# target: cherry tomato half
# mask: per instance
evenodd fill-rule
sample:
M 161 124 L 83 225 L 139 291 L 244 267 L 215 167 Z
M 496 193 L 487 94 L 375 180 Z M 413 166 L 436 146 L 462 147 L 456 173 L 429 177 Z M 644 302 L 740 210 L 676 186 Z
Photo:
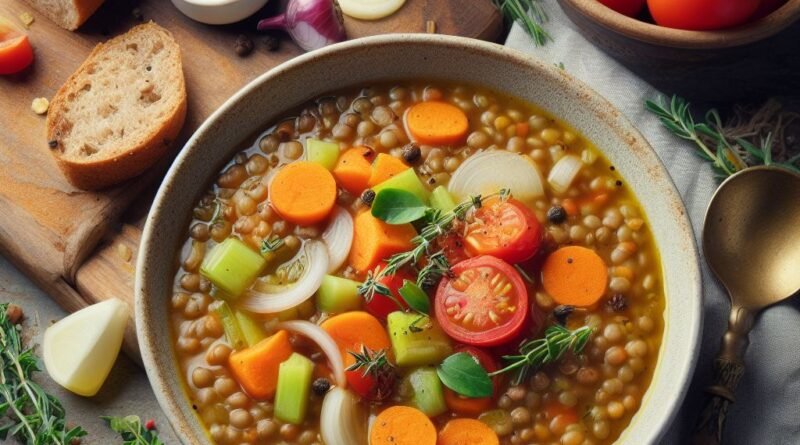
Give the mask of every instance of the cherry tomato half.
M 709 30 L 720 29 L 735 26 L 746 22 L 754 13 L 762 0 L 647 0 L 649 9 L 656 23 L 662 26 L 690 30 Z
M 383 277 L 378 281 L 387 287 L 396 300 L 403 306 L 398 308 L 398 304 L 390 298 L 381 294 L 375 294 L 370 302 L 364 304 L 364 309 L 371 314 L 384 322 L 388 315 L 393 312 L 406 309 L 408 306 L 399 294 L 399 288 L 402 287 L 404 278 L 411 281 L 416 281 L 415 277 L 405 270 L 399 270 L 393 275 Z
M 602 4 L 624 15 L 631 17 L 636 17 L 642 10 L 645 4 L 646 0 L 597 0 Z
M 535 255 L 541 245 L 542 235 L 542 227 L 530 209 L 520 202 L 512 198 L 507 199 L 493 198 L 485 202 L 474 214 L 474 221 L 468 225 L 464 239 L 467 250 L 474 256 L 481 255 L 491 255 L 511 263 L 516 263 L 524 261 Z
M 34 56 L 32 47 L 27 37 L 19 31 L 7 20 L 0 17 L 0 75 L 13 74 L 23 70 L 33 62 Z
M 462 343 L 479 346 L 492 346 L 501 344 L 515 337 L 523 327 L 528 314 L 528 297 L 527 290 L 518 272 L 506 262 L 491 256 L 485 255 L 462 261 L 452 267 L 453 277 L 444 277 L 437 288 L 435 307 L 435 315 L 442 328 L 450 337 Z
M 490 409 L 493 403 L 494 397 L 498 393 L 500 385 L 500 377 L 496 375 L 493 379 L 494 393 L 491 397 L 481 398 L 470 398 L 462 396 L 446 387 L 444 394 L 446 403 L 449 409 L 458 414 L 466 416 L 477 416 Z M 490 373 L 496 371 L 498 367 L 496 360 L 488 353 L 481 349 L 470 346 L 460 345 L 455 348 L 455 352 L 465 352 L 473 356 L 484 369 Z

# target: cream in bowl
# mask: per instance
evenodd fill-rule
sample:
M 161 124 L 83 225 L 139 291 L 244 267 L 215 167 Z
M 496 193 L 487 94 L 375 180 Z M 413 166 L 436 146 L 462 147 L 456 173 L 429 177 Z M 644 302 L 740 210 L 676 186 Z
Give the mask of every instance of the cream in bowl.
M 140 340 L 147 369 L 162 402 L 185 437 L 217 443 L 429 444 L 458 442 L 465 433 L 489 443 L 650 443 L 661 435 L 684 393 L 693 364 L 700 323 L 699 277 L 692 235 L 676 193 L 653 152 L 627 122 L 607 112 L 609 105 L 566 75 L 494 45 L 437 36 L 405 36 L 342 44 L 296 60 L 263 76 L 232 99 L 200 129 L 173 166 L 148 222 L 137 281 Z M 332 68 L 345 61 L 370 61 L 370 70 L 349 77 Z M 245 129 L 253 134 L 235 146 L 230 141 Z M 670 374 L 659 371 L 669 362 Z
M 173 5 L 184 14 L 193 20 L 207 24 L 218 25 L 234 23 L 242 20 L 250 16 L 256 12 L 266 4 L 269 0 L 172 0 Z

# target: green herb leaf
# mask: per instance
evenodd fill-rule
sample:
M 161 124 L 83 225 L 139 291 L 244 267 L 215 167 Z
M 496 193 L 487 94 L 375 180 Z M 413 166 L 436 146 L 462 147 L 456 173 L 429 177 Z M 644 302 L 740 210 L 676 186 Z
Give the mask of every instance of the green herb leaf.
M 414 194 L 400 189 L 384 189 L 378 193 L 372 203 L 371 212 L 373 216 L 390 224 L 403 224 L 412 222 L 424 217 L 427 213 L 429 208 Z
M 429 298 L 426 292 L 419 287 L 416 283 L 405 279 L 402 286 L 398 290 L 401 296 L 408 306 L 417 311 L 426 315 L 430 313 L 430 305 Z
M 260 251 L 262 255 L 274 252 L 281 248 L 285 243 L 284 239 L 274 235 L 263 240 L 260 247 Z
M 124 445 L 165 445 L 159 438 L 155 430 L 148 430 L 139 417 L 134 415 L 130 415 L 124 417 L 106 416 L 102 416 L 101 419 L 105 420 L 113 431 L 120 433 Z
M 452 355 L 445 359 L 437 368 L 437 374 L 444 385 L 459 394 L 466 397 L 477 398 L 488 397 L 492 395 L 493 391 L 493 386 L 492 381 L 487 372 L 478 362 L 474 357 L 469 354 L 464 352 L 460 352 Z
M 542 6 L 542 0 L 493 0 L 495 5 L 502 14 L 507 22 L 517 22 L 531 38 L 536 46 L 544 46 L 548 40 L 552 40 L 551 36 L 545 30 L 542 25 L 548 21 L 548 17 Z

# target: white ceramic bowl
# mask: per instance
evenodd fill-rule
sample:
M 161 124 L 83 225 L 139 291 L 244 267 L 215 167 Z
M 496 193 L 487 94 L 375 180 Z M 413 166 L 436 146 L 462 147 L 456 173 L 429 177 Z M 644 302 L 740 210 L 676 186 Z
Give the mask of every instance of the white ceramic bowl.
M 137 331 L 145 367 L 156 394 L 178 434 L 187 445 L 210 443 L 182 388 L 172 342 L 164 340 L 170 335 L 168 306 L 178 261 L 175 254 L 186 234 L 193 206 L 222 167 L 236 153 L 237 143 L 309 99 L 337 89 L 393 79 L 442 79 L 477 84 L 533 102 L 570 124 L 602 150 L 639 199 L 647 215 L 661 255 L 666 292 L 665 331 L 654 377 L 640 409 L 618 443 L 637 445 L 656 443 L 673 419 L 685 395 L 694 368 L 702 324 L 701 279 L 693 233 L 677 191 L 654 151 L 627 119 L 607 101 L 562 70 L 502 46 L 469 39 L 434 35 L 417 34 L 380 36 L 341 43 L 296 58 L 260 76 L 233 96 L 198 129 L 174 162 L 159 191 L 147 220 L 137 265 L 136 292 Z
M 174 6 L 184 14 L 193 20 L 207 24 L 218 25 L 234 23 L 242 20 L 252 15 L 267 4 L 268 0 L 171 0 Z

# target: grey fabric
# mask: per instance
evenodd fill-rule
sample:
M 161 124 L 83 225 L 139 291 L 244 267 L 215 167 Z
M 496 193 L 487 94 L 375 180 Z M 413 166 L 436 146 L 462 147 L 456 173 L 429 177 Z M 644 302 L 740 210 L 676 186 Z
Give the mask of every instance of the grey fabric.
M 666 166 L 684 200 L 699 243 L 705 209 L 717 185 L 709 166 L 694 155 L 692 145 L 669 134 L 643 106 L 645 99 L 654 98 L 659 92 L 601 51 L 584 38 L 555 2 L 545 2 L 550 19 L 547 28 L 554 40 L 543 47 L 535 47 L 530 39 L 517 24 L 513 27 L 505 44 L 556 65 L 563 62 L 566 71 L 588 84 L 622 111 L 646 137 Z M 737 445 L 783 445 L 800 444 L 800 309 L 800 301 L 795 299 L 769 309 L 758 319 L 750 337 L 751 343 L 746 356 L 747 368 L 737 394 L 737 403 L 733 405 L 729 414 L 724 444 Z M 729 308 L 727 296 L 703 263 L 705 325 L 699 362 L 688 396 L 676 420 L 663 440 L 663 444 L 687 444 L 692 426 L 703 399 L 703 387 L 709 382 L 711 364 L 726 326 Z

